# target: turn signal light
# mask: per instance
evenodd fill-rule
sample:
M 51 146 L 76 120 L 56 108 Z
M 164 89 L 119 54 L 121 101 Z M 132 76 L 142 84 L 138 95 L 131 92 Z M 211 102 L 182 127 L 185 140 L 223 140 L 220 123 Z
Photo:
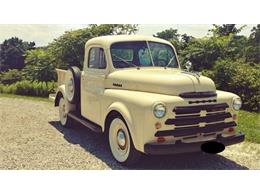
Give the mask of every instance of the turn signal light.
M 165 142 L 165 138 L 163 137 L 158 137 L 157 140 L 158 143 L 162 143 Z
M 155 128 L 158 129 L 160 129 L 162 125 L 161 124 L 160 122 L 156 122 L 155 124 Z
M 233 132 L 234 130 L 234 128 L 229 128 L 228 130 L 229 132 Z
M 233 114 L 233 118 L 232 116 L 233 120 L 237 120 L 237 114 Z

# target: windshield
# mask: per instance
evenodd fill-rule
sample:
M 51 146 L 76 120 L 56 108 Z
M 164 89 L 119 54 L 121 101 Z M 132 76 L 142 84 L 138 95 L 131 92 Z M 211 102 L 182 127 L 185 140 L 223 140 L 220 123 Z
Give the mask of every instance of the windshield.
M 130 42 L 122 42 L 114 43 L 111 47 L 111 52 L 113 64 L 115 68 L 119 68 L 140 67 L 149 67 L 153 66 L 158 67 L 165 67 L 178 68 L 178 65 L 175 53 L 172 47 L 166 44 L 161 43 L 157 42 L 137 41 L 132 41 Z

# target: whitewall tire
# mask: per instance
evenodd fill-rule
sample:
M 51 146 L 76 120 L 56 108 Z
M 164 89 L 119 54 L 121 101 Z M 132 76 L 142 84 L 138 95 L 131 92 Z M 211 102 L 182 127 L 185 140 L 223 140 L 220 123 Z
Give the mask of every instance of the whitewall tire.
M 136 163 L 139 159 L 141 155 L 135 148 L 132 141 L 128 128 L 125 122 L 122 117 L 115 117 L 110 124 L 108 136 L 109 138 L 109 144 L 111 152 L 114 158 L 120 163 L 124 165 L 132 165 Z
M 61 125 L 65 127 L 71 127 L 72 125 L 72 119 L 68 117 L 67 113 L 66 112 L 66 103 L 64 98 L 62 96 L 59 101 L 59 116 Z

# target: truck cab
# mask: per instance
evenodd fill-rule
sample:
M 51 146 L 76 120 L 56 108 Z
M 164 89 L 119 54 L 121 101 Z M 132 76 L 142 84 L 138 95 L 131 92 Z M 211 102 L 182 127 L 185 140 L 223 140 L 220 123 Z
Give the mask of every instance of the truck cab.
M 115 35 L 94 38 L 88 41 L 85 46 L 84 66 L 82 70 L 77 67 L 70 67 L 67 71 L 58 69 L 58 87 L 55 100 L 55 106 L 59 106 L 59 114 L 62 127 L 71 127 L 74 121 L 78 121 L 90 129 L 99 133 L 103 133 L 107 136 L 112 155 L 119 162 L 126 165 L 136 163 L 142 154 L 172 154 L 202 151 L 214 153 L 222 152 L 226 146 L 244 141 L 244 134 L 236 132 L 237 118 L 237 113 L 241 106 L 241 99 L 235 94 L 223 91 L 217 90 L 212 80 L 198 73 L 182 70 L 180 66 L 174 46 L 169 42 L 155 37 L 135 35 Z

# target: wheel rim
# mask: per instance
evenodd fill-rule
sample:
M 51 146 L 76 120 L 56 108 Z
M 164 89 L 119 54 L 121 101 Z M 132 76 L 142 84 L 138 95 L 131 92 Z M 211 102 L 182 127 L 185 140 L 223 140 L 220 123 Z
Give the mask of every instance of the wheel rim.
M 67 121 L 66 106 L 64 98 L 61 98 L 59 104 L 59 113 L 60 121 L 62 125 L 65 125 Z
M 74 94 L 75 85 L 72 72 L 70 70 L 67 74 L 69 75 L 67 75 L 68 79 L 67 77 L 66 90 L 65 88 L 67 96 L 67 97 L 69 101 L 72 101 Z
M 74 93 L 74 83 L 72 78 L 71 78 L 68 84 L 69 91 L 72 93 Z
M 126 136 L 123 130 L 121 129 L 119 129 L 117 133 L 117 143 L 119 147 L 123 150 L 126 148 Z
M 109 133 L 109 142 L 111 151 L 114 157 L 117 161 L 122 162 L 126 161 L 129 155 L 130 149 L 130 138 L 127 127 L 126 126 L 123 121 L 117 118 L 113 120 L 110 126 Z

